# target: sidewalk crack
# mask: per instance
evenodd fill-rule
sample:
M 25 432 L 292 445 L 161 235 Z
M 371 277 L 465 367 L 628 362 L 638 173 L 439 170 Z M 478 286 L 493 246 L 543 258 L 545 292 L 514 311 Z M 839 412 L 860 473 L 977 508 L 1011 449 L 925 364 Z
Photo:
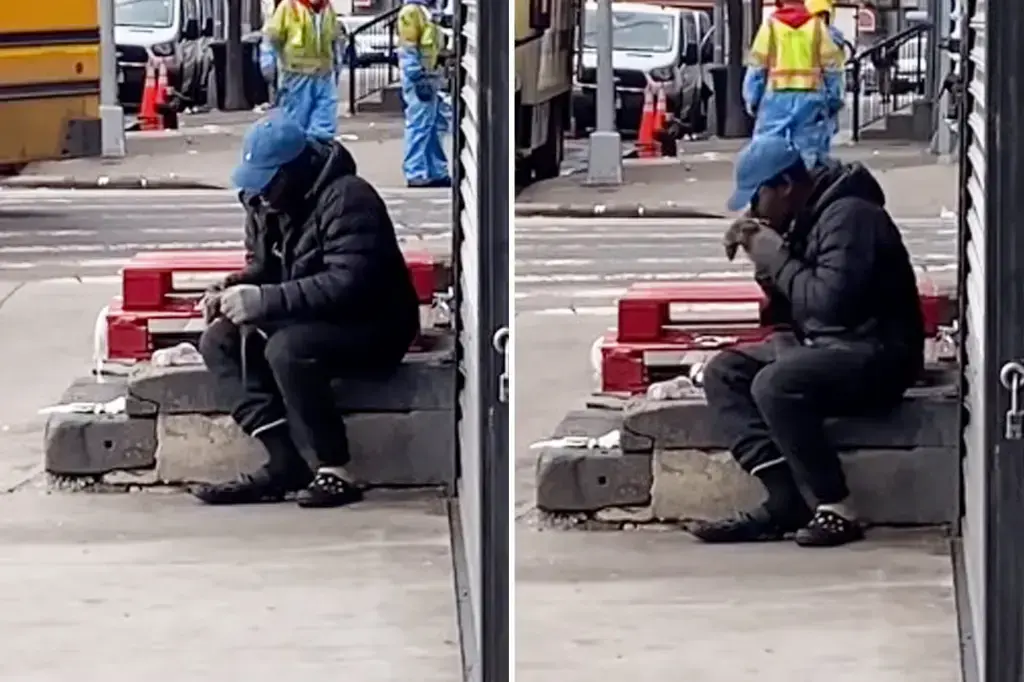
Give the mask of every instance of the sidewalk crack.
M 25 286 L 27 282 L 23 281 L 17 283 L 9 292 L 0 298 L 0 310 L 2 310 L 5 304 L 19 291 Z

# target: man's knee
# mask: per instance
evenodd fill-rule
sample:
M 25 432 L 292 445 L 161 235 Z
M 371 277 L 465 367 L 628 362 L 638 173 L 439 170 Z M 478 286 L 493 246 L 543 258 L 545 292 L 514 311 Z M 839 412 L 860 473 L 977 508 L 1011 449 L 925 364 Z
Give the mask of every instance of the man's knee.
M 732 350 L 723 350 L 715 355 L 706 365 L 703 372 L 703 385 L 706 393 L 715 394 L 724 391 L 733 391 L 741 384 L 748 383 L 752 377 L 748 366 L 750 362 L 748 358 Z
M 761 413 L 765 414 L 781 404 L 790 404 L 801 398 L 800 388 L 796 382 L 800 377 L 794 373 L 795 369 L 783 363 L 774 363 L 761 370 L 753 379 L 751 386 L 751 396 Z
M 239 354 L 239 330 L 235 325 L 225 318 L 219 318 L 209 325 L 202 333 L 199 340 L 198 349 L 208 367 L 222 364 L 225 359 L 233 359 Z

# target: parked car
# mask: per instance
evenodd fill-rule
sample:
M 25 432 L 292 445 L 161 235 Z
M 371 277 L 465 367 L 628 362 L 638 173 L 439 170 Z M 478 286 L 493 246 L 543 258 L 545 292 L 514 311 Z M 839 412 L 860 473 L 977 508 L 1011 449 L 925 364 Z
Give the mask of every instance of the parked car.
M 371 16 L 350 15 L 338 17 L 346 37 L 346 47 L 343 61 L 346 65 L 353 64 L 357 67 L 363 67 L 375 64 L 397 64 L 397 37 L 394 32 L 394 25 L 385 23 L 377 24 L 361 32 L 353 34 L 356 30 L 365 26 L 376 18 Z

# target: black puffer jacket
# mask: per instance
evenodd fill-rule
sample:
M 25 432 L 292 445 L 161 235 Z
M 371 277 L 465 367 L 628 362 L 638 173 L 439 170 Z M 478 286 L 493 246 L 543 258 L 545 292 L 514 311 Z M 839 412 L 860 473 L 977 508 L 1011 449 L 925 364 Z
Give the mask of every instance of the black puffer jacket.
M 775 310 L 785 314 L 799 337 L 816 344 L 845 343 L 869 344 L 898 361 L 915 379 L 923 363 L 924 326 L 915 274 L 901 234 L 884 207 L 886 197 L 878 183 L 862 164 L 834 164 L 812 171 L 813 188 L 806 207 L 787 234 L 782 247 L 766 249 L 752 246 L 751 252 L 758 269 L 758 279 L 772 297 L 782 296 Z
M 356 174 L 356 164 L 350 153 L 338 143 L 318 147 L 322 169 L 300 206 L 290 213 L 268 213 L 248 205 L 245 238 L 248 266 L 226 283 L 254 283 L 262 286 L 264 309 L 260 318 L 273 324 L 295 321 L 329 321 L 352 331 L 354 344 L 368 346 L 382 362 L 398 362 L 419 332 L 419 303 L 385 203 L 373 187 Z

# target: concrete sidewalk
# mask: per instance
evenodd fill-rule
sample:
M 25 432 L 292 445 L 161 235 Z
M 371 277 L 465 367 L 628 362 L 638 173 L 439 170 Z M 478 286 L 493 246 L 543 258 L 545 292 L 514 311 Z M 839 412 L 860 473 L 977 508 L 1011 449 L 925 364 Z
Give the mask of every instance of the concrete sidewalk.
M 539 206 L 604 206 L 606 212 L 643 205 L 649 215 L 667 207 L 675 207 L 681 215 L 701 213 L 726 214 L 725 204 L 732 190 L 733 161 L 742 141 L 732 140 L 688 142 L 677 159 L 627 160 L 624 164 L 624 183 L 617 187 L 588 187 L 585 170 L 526 187 L 516 198 L 516 214 L 528 212 Z M 835 155 L 843 161 L 861 161 L 874 172 L 886 191 L 890 212 L 906 217 L 935 217 L 945 210 L 955 210 L 958 198 L 956 165 L 944 163 L 919 145 L 883 143 L 873 145 L 867 143 L 857 146 L 837 146 Z
M 206 508 L 182 493 L 158 490 L 123 494 L 49 492 L 40 468 L 43 421 L 37 410 L 56 401 L 71 378 L 88 373 L 96 311 L 119 290 L 116 282 L 68 280 L 0 283 L 0 372 L 4 380 L 0 398 L 0 547 L 0 635 L 6 646 L 0 661 L 0 679 L 30 682 L 104 682 L 121 679 L 278 681 L 291 678 L 316 682 L 349 678 L 363 682 L 452 682 L 460 677 L 460 664 L 448 526 L 444 502 L 436 497 L 380 494 L 348 509 L 311 512 L 289 504 L 234 508 Z
M 219 112 L 183 117 L 182 129 L 170 131 L 128 133 L 127 156 L 122 159 L 79 159 L 31 164 L 13 183 L 31 182 L 33 178 L 68 179 L 87 182 L 100 178 L 131 178 L 142 177 L 157 181 L 172 179 L 183 182 L 190 181 L 213 187 L 228 187 L 231 171 L 238 162 L 242 136 L 259 114 L 254 112 Z M 405 186 L 401 167 L 403 120 L 398 115 L 360 114 L 339 120 L 339 138 L 355 157 L 361 174 L 373 183 L 382 186 Z
M 276 682 L 283 680 L 386 682 L 454 682 L 461 674 L 446 519 L 441 501 L 375 500 L 344 510 L 312 514 L 291 505 L 215 509 L 201 506 L 182 494 L 48 494 L 24 490 L 0 497 L 0 632 L 6 651 L 0 659 L 0 678 L 30 682 L 96 682 L 126 679 Z

